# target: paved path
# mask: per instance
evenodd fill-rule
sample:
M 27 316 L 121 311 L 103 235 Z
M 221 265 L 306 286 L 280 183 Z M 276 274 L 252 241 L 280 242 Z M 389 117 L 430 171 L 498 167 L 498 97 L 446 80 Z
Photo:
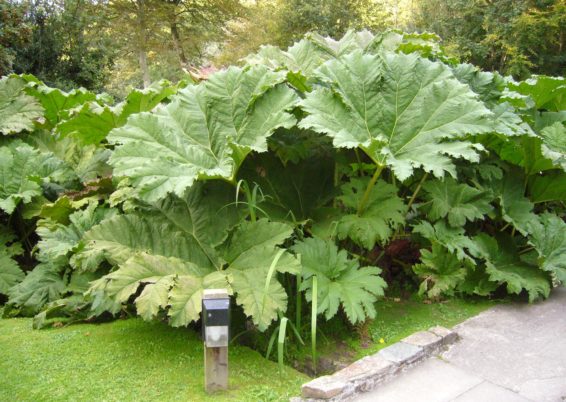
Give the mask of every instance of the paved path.
M 439 357 L 432 358 L 410 369 L 390 382 L 382 385 L 377 389 L 355 400 L 359 402 L 427 402 L 455 401 L 460 402 L 526 402 L 566 402 L 566 287 L 554 290 L 549 300 L 532 305 L 517 304 L 497 306 L 455 327 L 462 339 Z

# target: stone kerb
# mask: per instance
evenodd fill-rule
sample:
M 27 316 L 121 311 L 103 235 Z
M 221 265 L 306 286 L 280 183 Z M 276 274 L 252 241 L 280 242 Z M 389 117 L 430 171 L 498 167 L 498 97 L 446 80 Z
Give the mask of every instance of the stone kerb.
M 373 355 L 365 357 L 338 371 L 331 375 L 319 377 L 303 385 L 301 390 L 302 396 L 290 399 L 294 402 L 320 402 L 324 401 L 331 402 L 348 401 L 357 395 L 375 389 L 378 385 L 387 381 L 400 372 L 439 352 L 443 348 L 453 343 L 459 338 L 455 332 L 440 326 L 436 326 L 428 330 L 415 333 Z

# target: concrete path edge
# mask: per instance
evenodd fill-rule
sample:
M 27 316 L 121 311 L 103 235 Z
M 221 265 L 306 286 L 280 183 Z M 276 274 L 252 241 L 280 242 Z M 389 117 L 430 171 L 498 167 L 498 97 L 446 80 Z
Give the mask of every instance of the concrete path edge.
M 331 375 L 322 376 L 302 385 L 300 397 L 291 398 L 291 402 L 340 402 L 350 400 L 363 393 L 373 390 L 380 384 L 388 381 L 398 374 L 430 357 L 438 354 L 444 349 L 458 340 L 458 336 L 456 332 L 440 326 L 436 326 L 424 331 L 417 332 L 392 345 L 385 348 L 374 354 L 360 359 L 343 369 Z

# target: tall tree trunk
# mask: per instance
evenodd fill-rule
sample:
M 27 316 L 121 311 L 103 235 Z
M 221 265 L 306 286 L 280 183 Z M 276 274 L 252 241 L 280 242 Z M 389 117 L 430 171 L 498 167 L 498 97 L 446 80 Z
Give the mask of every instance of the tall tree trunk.
M 178 57 L 181 69 L 185 69 L 188 68 L 188 61 L 183 48 L 181 37 L 179 29 L 179 25 L 177 19 L 177 8 L 182 0 L 166 0 L 168 6 L 168 16 L 171 36 L 175 51 Z
M 138 30 L 138 53 L 140 69 L 142 73 L 143 85 L 145 89 L 150 86 L 151 82 L 147 60 L 147 53 L 146 49 L 147 37 L 147 33 L 145 15 L 145 0 L 137 0 L 137 4 Z
M 141 48 L 139 50 L 139 63 L 142 74 L 143 84 L 144 88 L 146 88 L 150 86 L 151 82 L 147 61 L 147 57 L 146 50 Z
M 172 20 L 170 24 L 170 28 L 173 42 L 176 52 L 178 56 L 181 68 L 187 69 L 188 65 L 188 61 L 184 52 L 182 45 L 178 28 L 176 21 Z

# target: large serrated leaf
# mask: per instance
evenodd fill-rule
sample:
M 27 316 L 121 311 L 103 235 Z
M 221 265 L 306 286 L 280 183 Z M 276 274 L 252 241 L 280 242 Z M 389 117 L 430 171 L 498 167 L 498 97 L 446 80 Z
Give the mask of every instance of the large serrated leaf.
M 449 69 L 443 64 L 428 61 L 417 56 L 386 53 L 381 57 L 355 52 L 338 60 L 331 60 L 320 67 L 315 74 L 332 89 L 318 89 L 308 94 L 301 106 L 309 115 L 301 121 L 300 126 L 326 133 L 333 138 L 334 146 L 348 148 L 361 147 L 376 164 L 390 166 L 398 178 L 403 180 L 411 176 L 415 168 L 421 167 L 439 177 L 448 172 L 455 176 L 455 169 L 449 157 L 460 157 L 474 161 L 478 160 L 477 150 L 483 147 L 460 140 L 466 135 L 493 131 L 493 125 L 490 121 L 491 112 L 480 102 L 468 86 L 457 81 Z
M 278 317 L 278 312 L 285 312 L 287 308 L 287 295 L 284 289 L 278 281 L 273 278 L 265 289 L 266 274 L 266 270 L 262 268 L 251 269 L 230 271 L 233 277 L 232 287 L 237 294 L 236 300 L 243 308 L 245 314 L 251 317 L 254 323 L 260 331 L 265 331 L 268 327 L 270 323 Z
M 405 222 L 406 207 L 401 198 L 397 197 L 397 188 L 393 185 L 380 180 L 371 190 L 365 207 L 361 213 L 356 212 L 364 196 L 369 179 L 354 178 L 350 182 L 343 185 L 342 190 L 343 195 L 338 198 L 348 210 L 348 214 L 343 215 L 338 222 L 337 235 L 339 239 L 349 238 L 357 244 L 369 250 L 373 248 L 376 243 L 383 244 L 388 241 L 396 227 Z
M 0 294 L 7 294 L 8 290 L 23 280 L 25 276 L 24 272 L 20 269 L 16 261 L 14 261 L 3 249 L 0 253 Z
M 42 196 L 42 192 L 41 183 L 58 182 L 69 182 L 76 178 L 68 166 L 49 153 L 43 153 L 20 141 L 16 140 L 0 148 L 0 208 L 10 215 L 19 203 L 30 203 L 34 197 Z
M 554 125 L 547 127 L 541 131 L 542 142 L 542 151 L 543 155 L 552 161 L 554 165 L 561 167 L 566 172 L 566 127 L 561 123 L 555 123 Z
M 255 222 L 243 222 L 236 230 L 223 246 L 221 252 L 223 257 L 228 263 L 231 270 L 238 270 L 243 271 L 256 268 L 262 270 L 267 274 L 269 268 L 279 249 L 277 246 L 281 244 L 292 235 L 293 231 L 291 226 L 284 223 L 270 222 L 265 219 L 261 219 Z M 280 258 L 276 268 L 280 272 L 288 272 L 296 274 L 300 271 L 300 265 L 298 260 L 290 254 L 286 252 Z
M 34 127 L 34 122 L 43 117 L 44 110 L 40 103 L 34 98 L 26 94 L 23 90 L 26 84 L 21 78 L 16 76 L 12 77 L 4 77 L 0 79 L 0 133 L 6 135 L 19 133 L 26 130 L 31 131 Z
M 245 313 L 250 316 L 261 331 L 265 330 L 273 320 L 277 318 L 278 311 L 285 312 L 287 305 L 287 295 L 274 275 L 268 277 L 271 264 L 277 262 L 275 269 L 279 272 L 299 273 L 301 267 L 298 258 L 285 251 L 276 259 L 281 250 L 278 246 L 292 235 L 292 227 L 286 224 L 274 222 L 270 222 L 264 219 L 253 222 L 243 222 L 229 238 L 221 250 L 223 256 L 230 266 L 225 272 L 233 278 L 232 288 L 236 295 L 236 302 L 243 306 Z
M 97 179 L 99 177 L 106 177 L 111 175 L 112 171 L 107 162 L 110 155 L 111 151 L 93 144 L 89 145 L 81 144 L 79 140 L 74 137 L 70 136 L 62 138 L 54 135 L 46 131 L 36 131 L 33 135 L 26 138 L 27 142 L 41 151 L 53 153 L 59 159 L 70 165 L 83 183 L 89 181 Z
M 68 263 L 68 254 L 72 251 L 77 251 L 83 236 L 87 231 L 105 219 L 116 215 L 118 211 L 100 207 L 95 203 L 90 203 L 85 210 L 79 210 L 70 214 L 68 218 L 68 224 L 54 223 L 50 220 L 44 221 L 40 221 L 36 230 L 41 239 L 37 246 L 39 250 L 37 258 L 44 263 L 52 262 L 64 265 Z
M 528 185 L 529 193 L 529 198 L 533 203 L 537 203 L 557 201 L 566 201 L 566 173 L 561 171 L 555 171 L 547 172 L 543 175 L 535 175 L 530 177 Z
M 59 122 L 69 118 L 70 109 L 75 108 L 85 103 L 96 99 L 96 95 L 92 92 L 88 91 L 83 88 L 75 89 L 69 92 L 65 92 L 57 88 L 51 88 L 46 86 L 41 82 L 30 80 L 24 92 L 38 99 L 46 112 L 44 114 L 46 121 L 42 126 L 48 129 L 55 127 Z M 23 76 L 24 80 L 29 77 Z
M 190 237 L 167 222 L 159 222 L 154 218 L 135 215 L 120 215 L 104 221 L 87 232 L 84 237 L 86 247 L 74 256 L 74 264 L 84 270 L 96 270 L 104 258 L 114 265 L 121 265 L 138 252 L 147 252 L 154 255 L 166 257 L 174 257 L 195 263 L 204 267 L 213 267 L 212 263 L 205 251 L 194 237 Z
M 344 249 L 339 251 L 333 242 L 315 238 L 309 238 L 298 243 L 293 247 L 294 251 L 300 254 L 303 271 L 304 280 L 301 290 L 306 290 L 307 300 L 312 300 L 312 277 L 316 275 L 318 286 L 318 313 L 325 315 L 326 319 L 332 318 L 337 312 L 340 305 L 342 305 L 350 322 L 354 324 L 363 321 L 368 318 L 374 318 L 376 313 L 373 305 L 379 296 L 382 296 L 386 283 L 379 275 L 381 271 L 376 267 L 359 267 L 358 261 L 348 259 L 347 253 Z
M 138 191 L 140 197 L 148 201 L 161 200 L 170 192 L 181 197 L 197 178 L 225 178 L 232 181 L 245 156 L 251 151 L 263 152 L 267 150 L 266 139 L 279 127 L 291 127 L 295 122 L 295 118 L 287 112 L 296 102 L 296 95 L 282 83 L 285 77 L 283 73 L 274 73 L 262 67 L 247 69 L 232 68 L 214 75 L 208 81 L 197 86 L 191 86 L 179 92 L 169 105 L 157 108 L 154 113 L 142 113 L 132 117 L 126 126 L 115 130 L 107 138 L 118 145 L 111 159 L 115 175 L 128 176 Z
M 65 291 L 65 282 L 61 275 L 61 268 L 50 264 L 40 264 L 34 268 L 34 270 L 28 273 L 22 282 L 12 287 L 8 292 L 9 299 L 7 303 L 25 307 L 37 311 L 46 303 L 60 298 L 61 294 Z
M 454 179 L 447 177 L 442 181 L 438 180 L 426 182 L 423 187 L 427 194 L 427 198 L 431 203 L 427 215 L 433 221 L 446 217 L 451 227 L 461 227 L 468 221 L 483 220 L 485 214 L 489 213 L 492 209 L 490 203 L 494 197 L 489 192 L 479 190 L 464 183 L 459 184 Z
M 171 85 L 168 81 L 162 80 L 143 90 L 135 89 L 129 93 L 124 101 L 115 106 L 110 106 L 98 101 L 92 101 L 85 103 L 68 118 L 57 125 L 56 131 L 64 136 L 72 135 L 83 144 L 98 144 L 103 141 L 112 130 L 125 124 L 129 116 L 136 113 L 146 112 L 151 110 L 162 101 L 176 92 L 177 88 Z
M 465 230 L 461 227 L 451 227 L 441 220 L 433 225 L 428 222 L 424 221 L 414 226 L 413 231 L 415 233 L 419 233 L 433 244 L 439 244 L 451 252 L 455 254 L 458 259 L 462 261 L 466 259 L 473 263 L 474 259 L 470 256 L 477 254 L 477 248 L 473 240 L 465 235 Z
M 521 234 L 527 234 L 530 223 L 537 217 L 532 211 L 534 206 L 525 196 L 525 186 L 521 179 L 521 175 L 516 173 L 514 174 L 507 174 L 503 181 L 500 182 L 497 189 L 503 215 L 503 219 L 514 226 Z
M 540 260 L 541 269 L 555 274 L 557 279 L 566 285 L 566 224 L 562 219 L 555 215 L 546 213 L 539 216 L 539 219 L 532 221 L 530 227 L 530 231 L 529 242 L 534 246 L 538 253 Z
M 421 259 L 422 263 L 413 265 L 413 271 L 423 280 L 419 290 L 419 294 L 427 293 L 428 297 L 437 297 L 441 295 L 453 295 L 455 290 L 464 280 L 467 274 L 467 271 L 471 269 L 471 263 L 466 260 L 462 260 L 438 243 L 433 243 L 432 250 L 421 250 Z
M 530 96 L 534 101 L 537 109 L 543 109 L 551 111 L 558 111 L 566 109 L 566 80 L 562 77 L 551 77 L 539 75 L 536 75 L 528 79 L 519 83 L 510 83 L 509 87 L 513 90 L 521 94 Z
M 527 291 L 529 298 L 531 302 L 542 296 L 544 298 L 548 297 L 551 287 L 550 279 L 548 274 L 537 267 L 529 264 L 521 260 L 517 250 L 512 243 L 512 239 L 506 238 L 498 240 L 483 233 L 473 238 L 478 247 L 478 257 L 484 258 L 486 262 L 486 271 L 491 281 L 506 284 L 507 292 L 512 293 L 519 294 L 523 289 Z

